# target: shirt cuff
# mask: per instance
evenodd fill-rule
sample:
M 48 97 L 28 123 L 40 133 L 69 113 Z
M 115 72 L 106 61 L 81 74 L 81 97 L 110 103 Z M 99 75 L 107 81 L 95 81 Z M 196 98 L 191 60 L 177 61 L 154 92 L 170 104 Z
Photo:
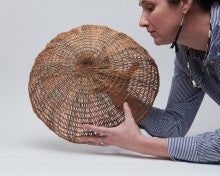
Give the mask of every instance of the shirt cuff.
M 198 157 L 196 147 L 196 139 L 193 137 L 177 137 L 173 138 L 168 138 L 168 151 L 171 159 L 174 160 L 184 161 L 193 162 L 198 162 Z

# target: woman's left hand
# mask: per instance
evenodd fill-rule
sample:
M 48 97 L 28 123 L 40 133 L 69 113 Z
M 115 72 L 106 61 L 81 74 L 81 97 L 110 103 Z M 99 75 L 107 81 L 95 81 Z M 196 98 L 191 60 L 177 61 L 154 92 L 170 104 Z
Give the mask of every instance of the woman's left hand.
M 85 128 L 99 134 L 98 136 L 90 136 L 80 137 L 80 140 L 84 140 L 87 144 L 99 146 L 107 146 L 111 145 L 116 146 L 130 150 L 137 151 L 136 147 L 138 146 L 138 141 L 140 141 L 143 136 L 132 115 L 131 109 L 129 108 L 128 103 L 124 102 L 123 107 L 125 116 L 125 120 L 119 125 L 118 126 L 109 128 L 105 127 L 100 127 L 92 125 L 87 125 L 89 124 L 84 125 Z

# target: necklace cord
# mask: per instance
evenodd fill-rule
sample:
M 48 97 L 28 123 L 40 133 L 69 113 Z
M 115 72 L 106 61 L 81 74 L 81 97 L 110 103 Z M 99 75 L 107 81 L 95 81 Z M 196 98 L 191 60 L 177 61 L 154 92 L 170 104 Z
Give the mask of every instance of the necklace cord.
M 175 38 L 170 48 L 171 48 L 171 49 L 175 47 L 175 52 L 178 52 L 179 50 L 177 42 L 178 39 L 181 31 L 182 31 L 182 29 L 184 18 L 183 18 L 180 25 L 175 37 Z
M 193 54 L 192 55 L 192 51 L 196 52 L 196 51 L 189 47 L 188 47 L 186 52 L 187 56 L 187 66 L 189 74 L 189 79 L 191 80 L 193 87 L 200 88 L 201 88 L 202 84 L 202 76 L 200 79 L 199 83 L 197 84 L 195 80 L 193 78 L 191 65 L 190 58 L 191 58 Z M 208 40 L 206 48 L 206 51 L 203 57 L 202 71 L 203 71 L 204 73 L 205 67 L 207 71 L 208 72 L 209 72 L 207 67 L 206 66 L 207 58 L 208 57 L 211 43 L 212 26 L 211 23 L 211 16 L 210 18 L 209 30 L 208 35 Z

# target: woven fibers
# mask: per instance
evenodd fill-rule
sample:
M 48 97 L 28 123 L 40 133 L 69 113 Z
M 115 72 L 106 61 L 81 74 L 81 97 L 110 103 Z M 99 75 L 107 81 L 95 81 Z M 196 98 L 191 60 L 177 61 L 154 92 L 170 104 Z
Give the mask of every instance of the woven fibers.
M 118 125 L 125 119 L 122 106 L 124 102 L 128 102 L 137 123 L 148 113 L 153 103 L 158 91 L 159 85 L 159 78 L 157 66 L 146 50 L 125 34 L 116 31 L 105 26 L 91 25 L 83 25 L 66 32 L 59 34 L 46 45 L 46 47 L 37 57 L 31 71 L 29 81 L 29 94 L 33 110 L 36 114 L 45 124 L 49 128 L 62 138 L 75 143 L 84 143 L 77 137 L 97 134 L 83 128 L 81 124 L 93 124 L 98 126 L 113 127 Z

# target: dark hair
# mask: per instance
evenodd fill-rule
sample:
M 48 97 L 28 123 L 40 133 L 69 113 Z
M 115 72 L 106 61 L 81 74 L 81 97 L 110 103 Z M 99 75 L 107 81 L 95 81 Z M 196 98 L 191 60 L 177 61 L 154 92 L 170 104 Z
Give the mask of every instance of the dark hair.
M 210 11 L 211 7 L 214 2 L 220 2 L 220 0 L 194 0 L 199 6 L 199 7 L 205 11 Z M 181 0 L 167 0 L 170 5 L 175 5 L 179 4 Z

